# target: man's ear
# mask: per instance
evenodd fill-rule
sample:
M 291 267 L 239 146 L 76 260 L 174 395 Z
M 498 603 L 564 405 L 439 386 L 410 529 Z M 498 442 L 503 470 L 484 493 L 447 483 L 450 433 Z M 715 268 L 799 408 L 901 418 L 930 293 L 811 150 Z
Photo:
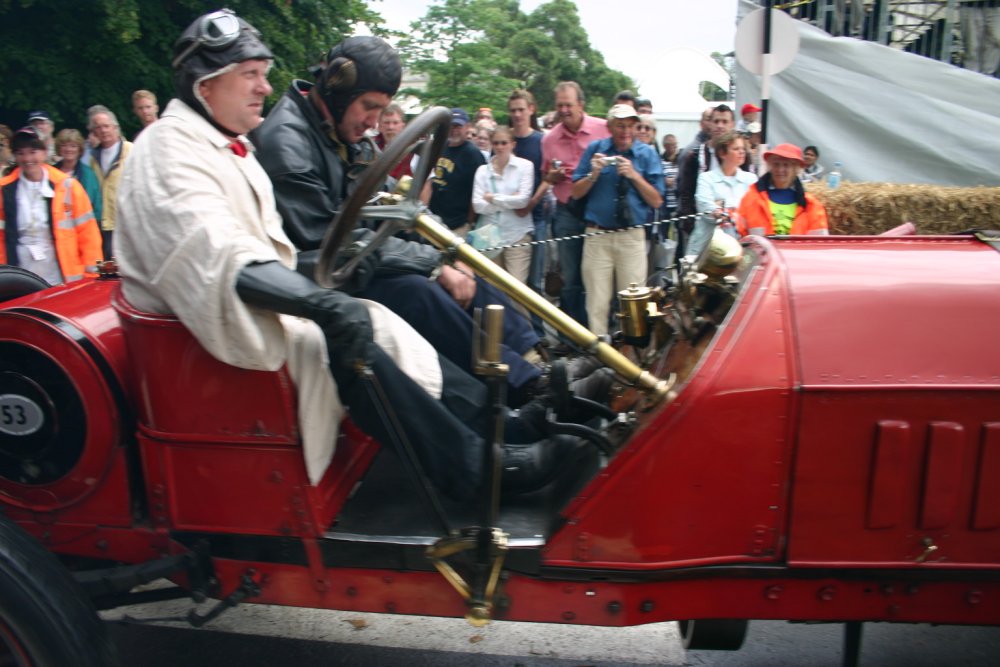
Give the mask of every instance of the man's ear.
M 356 86 L 358 77 L 356 63 L 351 59 L 344 57 L 337 57 L 327 65 L 323 75 L 322 85 L 325 93 L 342 93 L 350 91 Z

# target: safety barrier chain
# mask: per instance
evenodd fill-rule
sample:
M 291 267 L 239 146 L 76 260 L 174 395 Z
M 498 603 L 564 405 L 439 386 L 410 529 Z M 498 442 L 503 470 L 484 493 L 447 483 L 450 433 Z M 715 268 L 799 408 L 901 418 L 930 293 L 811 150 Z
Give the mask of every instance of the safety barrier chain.
M 535 240 L 527 242 L 490 247 L 480 250 L 480 252 L 493 252 L 501 250 L 523 247 L 529 247 L 552 243 L 556 243 L 590 237 L 629 231 L 638 228 L 652 227 L 667 223 L 675 223 L 686 220 L 697 218 L 700 214 L 695 213 L 663 220 L 655 221 L 650 222 L 623 228 L 611 229 L 603 229 L 586 232 L 582 234 L 573 235 L 543 240 Z

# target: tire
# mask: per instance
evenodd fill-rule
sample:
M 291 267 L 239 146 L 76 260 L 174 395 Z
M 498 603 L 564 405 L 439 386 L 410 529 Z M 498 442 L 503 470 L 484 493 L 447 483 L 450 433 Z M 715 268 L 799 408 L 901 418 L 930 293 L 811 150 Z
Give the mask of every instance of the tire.
M 58 559 L 24 531 L 4 517 L 0 516 L 0 664 L 22 667 L 115 667 L 118 663 L 116 648 L 109 638 L 106 629 L 86 595 Z
M 747 632 L 748 621 L 744 619 L 700 619 L 678 621 L 683 646 L 685 650 L 724 650 L 735 651 L 741 648 Z
M 39 276 L 25 269 L 16 266 L 0 264 L 0 303 L 5 301 L 46 289 L 51 285 Z

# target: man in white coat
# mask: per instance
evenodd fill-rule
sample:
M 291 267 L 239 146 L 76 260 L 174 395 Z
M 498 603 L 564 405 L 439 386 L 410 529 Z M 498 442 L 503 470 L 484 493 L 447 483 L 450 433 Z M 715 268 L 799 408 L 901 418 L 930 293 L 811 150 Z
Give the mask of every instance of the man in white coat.
M 283 231 L 272 188 L 245 135 L 261 123 L 264 99 L 273 91 L 266 78 L 273 56 L 254 28 L 226 9 L 197 18 L 175 44 L 175 93 L 159 121 L 139 136 L 124 174 L 119 197 L 118 253 L 125 299 L 141 310 L 175 314 L 214 357 L 241 368 L 274 371 L 286 366 L 296 386 L 299 418 L 309 476 L 316 483 L 330 462 L 344 401 L 354 422 L 389 448 L 397 442 L 380 417 L 379 400 L 357 369 L 370 369 L 390 404 L 405 417 L 402 427 L 430 480 L 454 498 L 472 497 L 482 480 L 483 427 L 486 419 L 485 392 L 478 382 L 442 359 L 413 329 L 381 305 L 321 287 L 295 271 L 295 249 Z M 510 491 L 530 491 L 550 482 L 564 458 L 577 446 L 575 442 L 545 440 L 504 447 L 504 483 Z M 539 431 L 521 427 L 522 442 L 542 437 Z

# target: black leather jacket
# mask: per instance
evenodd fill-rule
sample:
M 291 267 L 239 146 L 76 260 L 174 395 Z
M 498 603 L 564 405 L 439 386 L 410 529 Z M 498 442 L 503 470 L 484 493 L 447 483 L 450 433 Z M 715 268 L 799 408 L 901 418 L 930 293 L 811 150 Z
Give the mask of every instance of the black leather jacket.
M 356 180 L 347 176 L 352 167 L 356 170 L 378 157 L 378 149 L 369 139 L 355 146 L 340 143 L 335 134 L 324 129 L 321 117 L 306 96 L 313 84 L 296 79 L 263 122 L 250 136 L 257 149 L 256 156 L 272 181 L 278 210 L 282 217 L 284 229 L 292 242 L 303 252 L 319 248 L 328 227 L 343 202 L 353 189 Z M 374 275 L 409 273 L 430 275 L 440 262 L 440 253 L 430 246 L 390 237 L 378 250 L 378 264 Z

